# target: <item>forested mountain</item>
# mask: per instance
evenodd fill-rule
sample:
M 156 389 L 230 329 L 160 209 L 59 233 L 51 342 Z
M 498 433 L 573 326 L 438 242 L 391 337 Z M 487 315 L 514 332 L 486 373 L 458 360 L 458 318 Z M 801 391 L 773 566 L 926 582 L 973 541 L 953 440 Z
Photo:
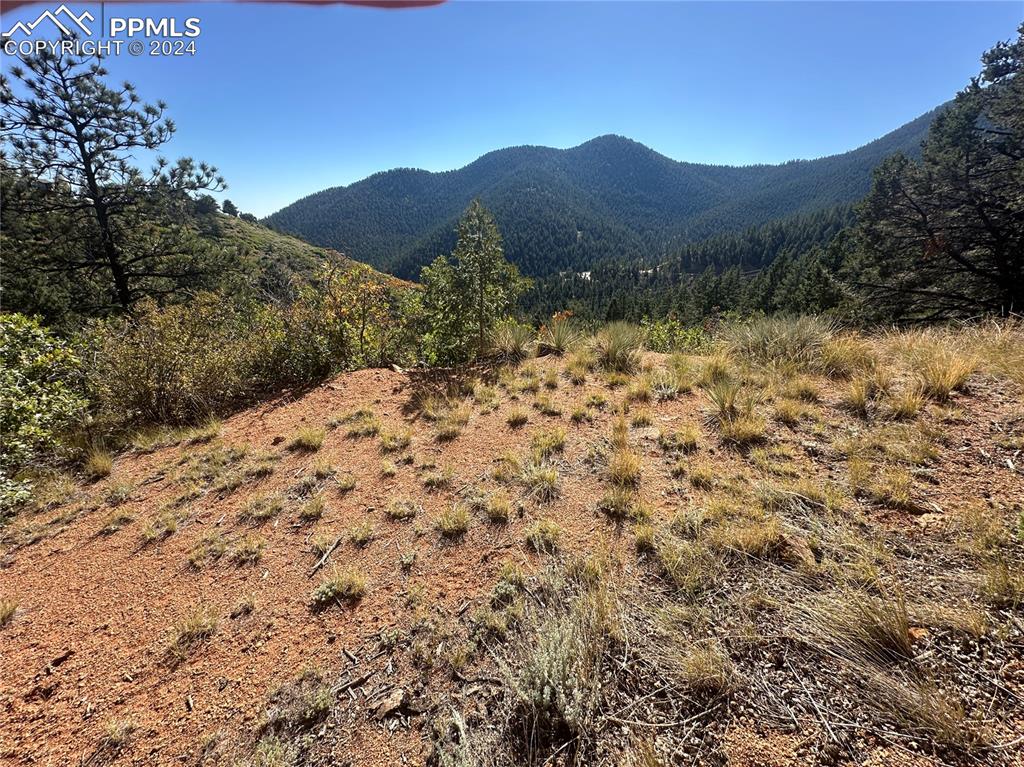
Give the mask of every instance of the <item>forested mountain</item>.
M 841 231 L 854 222 L 853 206 L 843 205 L 807 214 L 800 214 L 735 233 L 717 235 L 695 243 L 686 243 L 671 255 L 657 261 L 606 259 L 584 272 L 567 271 L 538 278 L 522 300 L 523 313 L 538 323 L 566 308 L 582 319 L 598 321 L 624 319 L 633 320 L 674 315 L 696 323 L 713 310 L 779 310 L 799 313 L 809 290 L 817 290 L 816 270 L 825 260 L 834 270 L 836 257 L 825 250 Z M 830 300 L 815 296 L 814 309 L 824 309 Z
M 702 165 L 675 161 L 621 136 L 602 136 L 570 149 L 525 146 L 494 151 L 459 170 L 436 173 L 402 168 L 380 173 L 345 187 L 330 188 L 302 199 L 267 218 L 267 224 L 404 277 L 417 278 L 421 266 L 454 246 L 455 222 L 472 199 L 479 198 L 495 215 L 510 259 L 527 275 L 543 276 L 564 270 L 583 271 L 607 258 L 661 258 L 685 243 L 764 224 L 779 218 L 850 203 L 862 197 L 870 188 L 871 170 L 886 156 L 900 150 L 916 156 L 934 116 L 935 110 L 858 149 L 825 158 L 740 167 Z

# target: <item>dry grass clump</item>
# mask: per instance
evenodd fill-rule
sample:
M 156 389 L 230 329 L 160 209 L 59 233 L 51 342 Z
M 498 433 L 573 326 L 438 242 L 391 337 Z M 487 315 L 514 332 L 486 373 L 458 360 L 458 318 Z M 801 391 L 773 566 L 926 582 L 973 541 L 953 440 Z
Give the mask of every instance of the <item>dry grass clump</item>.
M 1012 569 L 1004 559 L 1000 558 L 986 566 L 983 572 L 983 579 L 981 587 L 981 593 L 986 602 L 996 607 L 1004 609 L 1015 609 L 1024 603 L 1024 576 L 1018 570 Z
M 405 449 L 410 445 L 412 437 L 412 430 L 408 428 L 384 431 L 380 432 L 380 450 L 385 453 L 397 452 Z
M 708 396 L 715 408 L 714 415 L 719 425 L 719 429 L 723 440 L 738 447 L 748 446 L 763 441 L 766 435 L 766 422 L 755 410 L 758 398 L 754 392 L 743 391 L 738 383 L 729 379 L 722 379 L 710 385 L 707 391 Z
M 914 384 L 905 387 L 895 392 L 890 393 L 886 401 L 888 406 L 888 412 L 891 417 L 897 420 L 909 420 L 917 417 L 926 402 L 924 392 L 920 385 Z
M 687 425 L 677 431 L 667 431 L 663 429 L 658 433 L 658 445 L 664 451 L 670 453 L 692 453 L 698 448 L 700 430 L 692 425 Z
M 621 487 L 613 487 L 606 492 L 598 502 L 598 510 L 615 520 L 619 521 L 630 519 L 640 522 L 647 520 L 651 514 L 650 508 L 640 498 L 635 491 Z
M 329 533 L 323 532 L 314 534 L 310 542 L 311 550 L 318 559 L 328 552 L 340 539 Z
M 707 491 L 713 489 L 715 485 L 715 473 L 713 467 L 705 461 L 685 460 L 680 460 L 672 467 L 672 475 L 677 478 L 686 477 L 694 489 Z
M 606 371 L 629 374 L 635 372 L 640 367 L 643 343 L 643 332 L 639 327 L 625 322 L 613 322 L 601 329 L 593 338 L 593 348 L 597 363 Z
M 209 562 L 218 560 L 222 557 L 227 549 L 227 545 L 222 535 L 217 532 L 211 532 L 199 540 L 190 553 L 188 561 L 190 566 L 194 569 L 200 569 Z
M 144 543 L 152 543 L 170 536 L 177 531 L 178 523 L 178 518 L 172 510 L 168 509 L 163 511 L 150 521 L 143 529 L 141 534 Z
M 877 598 L 855 591 L 830 595 L 797 608 L 794 627 L 797 637 L 838 661 L 850 672 L 860 677 L 865 686 L 862 704 L 913 732 L 943 746 L 969 751 L 984 743 L 985 736 L 967 718 L 961 705 L 928 679 L 915 664 L 908 612 L 901 596 L 883 595 Z
M 822 350 L 835 334 L 835 327 L 827 320 L 817 316 L 787 317 L 779 315 L 757 318 L 746 322 L 727 325 L 722 331 L 723 343 L 731 355 L 749 360 L 757 364 L 770 365 L 782 359 L 802 369 L 814 369 L 822 362 Z
M 454 475 L 453 471 L 447 467 L 427 472 L 422 479 L 422 484 L 427 488 L 431 490 L 439 490 L 450 486 Z
M 702 543 L 695 541 L 679 541 L 667 535 L 656 540 L 654 555 L 663 574 L 678 590 L 683 596 L 690 597 L 696 596 L 712 586 L 718 578 L 723 566 L 721 560 L 717 559 Z
M 811 411 L 803 402 L 791 399 L 781 399 L 775 403 L 775 417 L 778 422 L 790 427 L 796 427 Z
M 18 606 L 15 601 L 5 599 L 0 601 L 0 627 L 6 626 L 8 624 L 12 621 Z
M 563 529 L 555 522 L 546 518 L 542 518 L 529 526 L 526 531 L 525 538 L 528 546 L 537 553 L 555 553 L 558 549 Z
M 500 359 L 513 364 L 517 364 L 535 355 L 536 351 L 534 332 L 531 326 L 512 321 L 507 321 L 499 324 L 491 334 L 489 341 L 491 353 Z
M 756 444 L 764 441 L 766 434 L 766 424 L 761 416 L 745 414 L 726 419 L 720 422 L 720 431 L 723 441 L 741 447 Z
M 925 396 L 940 402 L 948 400 L 951 394 L 964 388 L 969 378 L 978 367 L 978 360 L 974 357 L 965 355 L 946 347 L 939 347 L 929 351 L 924 351 L 915 366 L 915 371 L 920 378 L 922 391 Z
M 532 461 L 522 468 L 520 475 L 520 479 L 534 498 L 541 502 L 550 502 L 559 496 L 561 491 L 557 468 L 536 461 Z
M 558 313 L 553 316 L 550 321 L 541 326 L 538 334 L 537 351 L 538 356 L 549 355 L 561 355 L 573 349 L 583 341 L 583 335 L 579 330 L 576 323 L 568 313 Z
M 139 727 L 138 723 L 134 720 L 130 718 L 115 718 L 108 721 L 104 727 L 104 735 L 103 742 L 106 747 L 116 750 L 123 748 L 131 740 L 133 735 L 138 731 Z
M 873 392 L 869 379 L 858 377 L 849 381 L 843 399 L 843 405 L 852 412 L 861 417 L 867 417 L 870 403 L 873 397 Z
M 508 497 L 502 493 L 494 493 L 487 498 L 484 511 L 489 521 L 496 524 L 504 524 L 510 520 L 512 513 L 512 506 Z
M 120 505 L 130 500 L 135 489 L 133 485 L 129 483 L 117 483 L 109 488 L 104 497 L 105 502 L 110 506 L 115 507 Z
M 714 353 L 704 358 L 700 368 L 696 383 L 701 387 L 706 388 L 718 383 L 732 378 L 732 359 L 722 350 L 720 349 Z
M 435 517 L 434 525 L 442 537 L 449 539 L 460 539 L 469 531 L 471 517 L 464 504 L 458 503 L 447 508 Z
M 111 474 L 113 466 L 113 459 L 110 453 L 100 448 L 93 448 L 88 452 L 83 468 L 83 470 L 88 478 L 94 481 L 108 476 Z
M 325 502 L 322 496 L 318 495 L 313 497 L 307 502 L 304 505 L 300 511 L 299 516 L 303 522 L 314 522 L 322 518 L 325 507 Z
M 514 406 L 509 411 L 506 417 L 506 423 L 513 429 L 518 428 L 526 424 L 529 420 L 528 412 L 524 409 L 518 406 Z
M 641 458 L 627 448 L 619 448 L 613 452 L 608 464 L 608 474 L 610 482 L 620 487 L 634 487 L 640 484 L 642 465 Z
M 965 332 L 964 345 L 978 355 L 984 368 L 990 373 L 1008 378 L 1024 386 L 1024 322 L 1018 317 L 1005 320 L 991 321 L 973 326 Z
M 585 422 L 588 423 L 593 421 L 593 415 L 587 407 L 583 406 L 576 406 L 570 415 L 570 421 L 575 424 L 579 425 Z
M 884 667 L 898 664 L 910 660 L 914 657 L 907 606 L 901 594 L 876 597 L 857 591 L 846 591 L 829 595 L 799 608 L 796 629 L 799 636 L 808 639 L 828 652 L 842 659 L 856 661 L 868 660 Z
M 816 367 L 819 372 L 834 378 L 846 379 L 874 368 L 878 365 L 878 355 L 869 340 L 851 333 L 837 335 L 825 340 L 821 347 Z
M 724 696 L 734 687 L 736 678 L 733 663 L 718 640 L 709 640 L 692 646 L 670 656 L 668 665 L 672 672 L 695 694 L 705 699 Z
M 351 527 L 347 535 L 349 541 L 356 546 L 360 548 L 364 548 L 376 538 L 376 528 L 370 520 L 364 520 Z
M 299 429 L 289 442 L 287 446 L 289 450 L 303 452 L 316 452 L 321 448 L 327 432 L 322 428 L 306 427 Z
M 314 608 L 324 608 L 333 604 L 352 603 L 359 601 L 366 594 L 366 578 L 356 570 L 344 570 L 340 571 L 335 568 L 330 576 L 324 579 L 313 591 L 310 598 L 311 604 Z
M 181 662 L 204 642 L 210 639 L 216 631 L 219 621 L 219 617 L 211 606 L 201 603 L 192 607 L 181 620 L 172 627 L 167 643 L 166 650 L 168 657 L 174 662 Z
M 262 557 L 266 544 L 266 540 L 260 537 L 252 535 L 246 535 L 237 541 L 232 551 L 231 557 L 238 565 L 253 565 L 259 562 Z
M 551 417 L 557 417 L 562 415 L 562 409 L 553 400 L 550 396 L 544 394 L 536 397 L 533 403 L 533 407 L 538 410 L 541 414 Z
M 100 529 L 101 535 L 110 535 L 126 527 L 134 521 L 134 516 L 128 512 L 122 511 L 114 511 L 106 519 Z
M 390 502 L 385 511 L 388 517 L 394 520 L 402 521 L 409 520 L 413 518 L 422 511 L 422 506 L 411 499 L 395 498 Z
M 370 437 L 378 434 L 381 427 L 380 423 L 373 411 L 368 408 L 360 408 L 343 415 L 328 422 L 329 428 L 335 428 L 342 425 L 346 426 L 346 436 L 353 438 Z
M 250 499 L 245 505 L 240 513 L 240 519 L 245 522 L 256 524 L 264 523 L 278 514 L 284 509 L 284 499 L 276 495 L 262 495 Z
M 334 695 L 329 681 L 324 673 L 314 668 L 306 668 L 299 677 L 280 688 L 271 696 L 269 708 L 263 727 L 267 732 L 284 733 L 297 733 L 308 730 L 326 719 L 334 702 Z M 263 756 L 253 767 L 283 767 L 293 763 L 290 758 L 285 757 L 286 750 L 282 750 L 282 761 L 275 762 Z M 261 743 L 268 740 L 265 736 Z
M 656 546 L 656 537 L 655 528 L 651 525 L 647 523 L 640 523 L 634 529 L 634 542 L 637 552 L 642 553 L 649 553 L 654 551 Z
M 467 403 L 462 403 L 455 407 L 448 408 L 436 419 L 435 437 L 440 441 L 449 441 L 459 436 L 470 419 L 470 409 Z
M 781 396 L 791 400 L 795 400 L 807 403 L 814 403 L 820 401 L 820 396 L 818 388 L 814 381 L 806 376 L 796 376 L 785 381 L 778 390 Z
M 640 409 L 633 413 L 630 420 L 631 425 L 636 428 L 642 428 L 651 426 L 653 423 L 653 416 L 649 409 Z
M 546 458 L 556 453 L 560 453 L 564 450 L 566 435 L 565 430 L 561 428 L 555 428 L 538 431 L 533 437 L 531 441 L 531 448 L 534 455 L 538 460 Z
M 749 519 L 731 520 L 721 523 L 709 532 L 707 538 L 707 544 L 724 556 L 741 559 L 746 558 L 762 561 L 784 560 L 795 566 L 800 561 L 791 550 L 778 519 L 770 516 L 765 517 L 755 516 Z
M 641 403 L 649 403 L 653 397 L 653 390 L 651 380 L 646 376 L 641 376 L 632 381 L 627 388 L 625 395 L 625 401 L 628 403 L 640 402 Z

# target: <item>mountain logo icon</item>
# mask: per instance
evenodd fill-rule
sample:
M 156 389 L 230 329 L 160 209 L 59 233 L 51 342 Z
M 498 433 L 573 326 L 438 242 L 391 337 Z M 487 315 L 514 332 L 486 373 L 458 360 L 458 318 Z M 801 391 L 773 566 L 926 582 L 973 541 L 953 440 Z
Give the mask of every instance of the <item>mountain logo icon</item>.
M 74 14 L 65 4 L 61 4 L 55 11 L 45 10 L 33 22 L 16 22 L 9 31 L 3 33 L 3 37 L 12 37 L 19 32 L 27 36 L 31 36 L 35 30 L 43 21 L 48 20 L 64 35 L 70 35 L 80 31 L 90 37 L 92 32 L 85 22 L 92 22 L 96 19 L 90 12 L 86 11 L 79 15 Z

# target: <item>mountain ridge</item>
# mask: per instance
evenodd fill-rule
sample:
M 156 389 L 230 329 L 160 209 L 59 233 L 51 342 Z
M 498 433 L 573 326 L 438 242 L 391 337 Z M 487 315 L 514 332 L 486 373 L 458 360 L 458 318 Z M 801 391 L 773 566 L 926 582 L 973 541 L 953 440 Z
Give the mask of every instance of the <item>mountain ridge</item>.
M 460 168 L 437 172 L 405 167 L 382 171 L 348 185 L 332 187 L 307 195 L 264 219 L 268 225 L 403 277 L 415 278 L 421 266 L 452 247 L 456 220 L 471 200 L 479 197 L 495 214 L 509 256 L 526 274 L 543 275 L 563 269 L 581 269 L 602 259 L 670 253 L 682 244 L 764 223 L 785 216 L 818 210 L 858 200 L 869 189 L 872 167 L 896 150 L 915 155 L 939 107 L 860 147 L 842 153 L 775 164 L 714 165 L 675 160 L 635 140 L 616 134 L 602 134 L 567 150 L 529 144 L 493 150 Z

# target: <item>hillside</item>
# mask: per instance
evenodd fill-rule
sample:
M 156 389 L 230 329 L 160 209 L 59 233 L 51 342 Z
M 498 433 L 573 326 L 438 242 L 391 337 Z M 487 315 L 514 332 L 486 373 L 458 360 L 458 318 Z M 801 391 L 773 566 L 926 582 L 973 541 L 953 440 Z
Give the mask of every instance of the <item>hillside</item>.
M 705 355 L 550 356 L 488 371 L 444 394 L 425 371 L 356 370 L 300 396 L 287 396 L 195 430 L 144 435 L 98 481 L 59 476 L 0 533 L 0 761 L 10 764 L 293 766 L 621 764 L 832 765 L 1020 764 L 1024 667 L 1020 569 L 1024 550 L 1020 328 L 1013 326 L 839 337 L 808 320 L 761 345 L 751 335 L 727 334 Z
M 621 136 L 602 136 L 570 149 L 524 146 L 493 151 L 459 170 L 437 173 L 408 169 L 390 170 L 347 186 L 328 189 L 301 199 L 267 218 L 267 224 L 323 246 L 336 248 L 362 261 L 404 277 L 415 278 L 421 265 L 453 247 L 455 220 L 473 198 L 480 198 L 495 214 L 510 257 L 528 275 L 544 275 L 565 269 L 582 270 L 605 258 L 651 256 L 675 249 L 679 244 L 857 200 L 868 191 L 872 169 L 883 158 L 897 151 L 916 154 L 934 116 L 933 111 L 858 149 L 831 157 L 780 164 L 737 167 L 702 165 L 675 161 Z

